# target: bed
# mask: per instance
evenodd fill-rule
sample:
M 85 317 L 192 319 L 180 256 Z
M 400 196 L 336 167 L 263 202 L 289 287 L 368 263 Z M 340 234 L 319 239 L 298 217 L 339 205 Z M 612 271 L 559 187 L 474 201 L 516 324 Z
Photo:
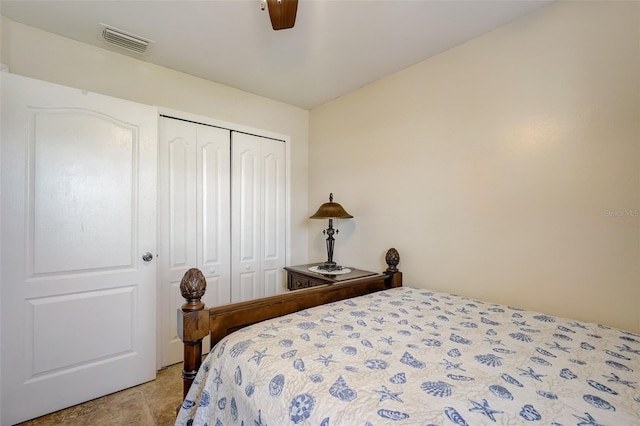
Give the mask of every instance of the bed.
M 297 291 L 280 296 L 207 310 L 198 299 L 205 293 L 197 270 L 183 280 L 187 302 L 179 312 L 179 332 L 185 343 L 185 364 L 183 374 L 185 397 L 175 423 L 181 425 L 408 425 L 454 424 L 632 425 L 640 425 L 640 334 L 419 288 L 402 286 L 402 274 L 397 270 L 398 252 L 390 252 L 386 273 L 355 282 Z M 210 332 L 213 348 L 202 363 L 198 342 Z

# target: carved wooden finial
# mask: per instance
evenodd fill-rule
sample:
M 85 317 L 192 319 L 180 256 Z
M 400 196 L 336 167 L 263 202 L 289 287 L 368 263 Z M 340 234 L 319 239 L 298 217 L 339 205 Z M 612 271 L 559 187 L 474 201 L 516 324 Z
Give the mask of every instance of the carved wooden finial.
M 183 297 L 187 302 L 182 307 L 182 311 L 198 310 L 203 308 L 204 304 L 201 300 L 206 290 L 206 281 L 204 276 L 200 270 L 196 268 L 190 268 L 184 275 L 180 284 L 180 290 Z
M 399 271 L 398 270 L 397 265 L 399 264 L 400 258 L 398 251 L 394 248 L 390 248 L 387 252 L 385 258 L 386 264 L 387 262 L 388 267 L 386 271 L 394 273 Z

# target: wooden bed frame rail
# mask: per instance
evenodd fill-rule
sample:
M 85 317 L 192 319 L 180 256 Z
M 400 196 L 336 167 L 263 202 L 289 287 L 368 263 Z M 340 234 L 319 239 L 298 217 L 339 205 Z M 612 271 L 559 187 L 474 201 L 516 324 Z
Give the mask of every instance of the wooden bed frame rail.
M 202 360 L 202 340 L 210 334 L 211 348 L 227 335 L 240 328 L 268 319 L 277 317 L 312 307 L 391 288 L 402 286 L 402 273 L 398 271 L 399 256 L 397 250 L 392 248 L 387 253 L 385 259 L 388 266 L 385 273 L 339 283 L 297 290 L 274 296 L 206 309 L 201 299 L 205 293 L 206 281 L 201 271 L 194 267 L 185 273 L 180 285 L 181 292 L 186 302 L 177 312 L 178 324 L 177 328 L 178 334 L 184 345 L 184 361 L 182 374 L 184 399 L 200 367 Z

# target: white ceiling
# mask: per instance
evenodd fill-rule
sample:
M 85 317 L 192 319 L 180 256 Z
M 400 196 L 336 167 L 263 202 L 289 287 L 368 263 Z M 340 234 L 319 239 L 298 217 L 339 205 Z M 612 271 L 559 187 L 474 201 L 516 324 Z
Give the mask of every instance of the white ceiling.
M 143 60 L 303 108 L 310 109 L 482 34 L 547 4 L 551 0 L 438 0 L 299 0 L 297 19 L 294 29 L 272 31 L 267 10 L 262 12 L 259 0 L 141 1 L 93 0 L 71 1 L 1 0 L 0 13 L 13 20 L 57 34 L 107 49 L 126 52 L 110 46 L 100 40 L 101 22 L 156 41 Z

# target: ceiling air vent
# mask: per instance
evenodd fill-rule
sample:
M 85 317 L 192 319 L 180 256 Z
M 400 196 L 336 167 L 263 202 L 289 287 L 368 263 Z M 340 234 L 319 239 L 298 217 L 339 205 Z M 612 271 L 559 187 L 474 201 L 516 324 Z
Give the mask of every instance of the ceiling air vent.
M 143 55 L 145 54 L 150 45 L 153 41 L 124 31 L 104 24 L 100 24 L 103 26 L 102 35 L 103 40 L 108 43 L 133 52 Z

